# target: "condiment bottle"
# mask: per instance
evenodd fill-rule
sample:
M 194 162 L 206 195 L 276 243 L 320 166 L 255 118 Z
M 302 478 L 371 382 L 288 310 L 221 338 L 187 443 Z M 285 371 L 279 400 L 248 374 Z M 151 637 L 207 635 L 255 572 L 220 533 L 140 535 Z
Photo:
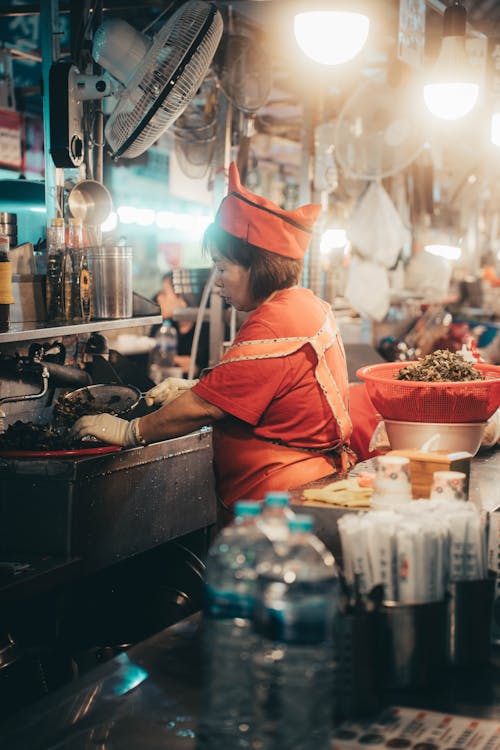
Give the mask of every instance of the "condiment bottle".
M 46 289 L 46 299 L 47 319 L 53 321 L 63 320 L 65 318 L 64 309 L 64 281 L 65 235 L 64 219 L 61 217 L 51 218 L 50 226 L 47 229 L 47 256 Z
M 12 292 L 12 276 L 11 263 L 9 259 L 9 254 L 10 246 L 8 237 L 0 235 L 0 331 L 7 331 L 10 326 L 10 305 L 15 302 Z
M 65 261 L 65 281 L 64 285 L 65 297 L 65 318 L 74 322 L 90 321 L 91 312 L 91 279 L 88 267 L 87 257 L 83 242 L 83 227 L 81 219 L 72 216 L 68 221 Z

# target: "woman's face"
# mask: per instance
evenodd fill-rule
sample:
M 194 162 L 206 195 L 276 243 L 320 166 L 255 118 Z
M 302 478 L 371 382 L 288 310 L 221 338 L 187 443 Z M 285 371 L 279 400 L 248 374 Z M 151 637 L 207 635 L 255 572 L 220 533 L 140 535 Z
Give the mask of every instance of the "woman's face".
M 221 256 L 214 253 L 213 258 L 216 268 L 216 274 L 214 283 L 221 297 L 238 311 L 248 312 L 254 310 L 258 305 L 251 294 L 249 281 L 250 273 L 250 269 L 246 269 L 242 266 Z

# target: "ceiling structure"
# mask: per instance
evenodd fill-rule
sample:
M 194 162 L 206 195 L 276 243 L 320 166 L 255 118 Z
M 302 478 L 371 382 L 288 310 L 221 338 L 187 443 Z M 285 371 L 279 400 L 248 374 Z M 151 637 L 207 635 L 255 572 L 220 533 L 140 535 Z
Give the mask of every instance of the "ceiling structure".
M 261 138 L 254 139 L 255 149 L 260 140 L 259 157 L 297 167 L 297 151 L 293 144 L 300 148 L 304 138 L 304 113 L 313 109 L 312 123 L 335 120 L 347 100 L 365 78 L 385 68 L 396 59 L 399 7 L 399 0 L 370 0 L 373 11 L 372 28 L 366 48 L 357 59 L 336 69 L 325 69 L 307 61 L 294 47 L 291 26 L 291 3 L 287 0 L 214 0 L 224 16 L 226 30 L 232 25 L 234 33 L 249 37 L 261 44 L 270 56 L 273 75 L 273 86 L 267 103 L 257 111 L 255 119 L 256 132 Z M 110 0 L 59 0 L 59 11 L 72 17 L 71 37 L 75 36 L 75 20 L 88 9 L 102 6 L 104 14 L 121 16 L 138 29 L 154 26 L 155 19 L 183 4 L 182 0 Z M 469 16 L 470 31 L 493 37 L 500 34 L 500 2 L 496 0 L 464 0 Z M 439 0 L 426 0 L 426 57 L 430 62 L 436 56 L 441 38 L 442 14 L 447 4 Z M 26 19 L 39 13 L 40 3 L 23 0 L 4 2 L 0 2 L 0 24 Z M 18 89 L 19 99 L 27 89 L 30 97 L 24 99 L 24 106 L 41 109 L 39 92 L 36 86 L 23 85 Z M 40 55 L 33 38 L 30 51 L 33 57 Z M 63 52 L 67 54 L 72 50 L 63 47 Z

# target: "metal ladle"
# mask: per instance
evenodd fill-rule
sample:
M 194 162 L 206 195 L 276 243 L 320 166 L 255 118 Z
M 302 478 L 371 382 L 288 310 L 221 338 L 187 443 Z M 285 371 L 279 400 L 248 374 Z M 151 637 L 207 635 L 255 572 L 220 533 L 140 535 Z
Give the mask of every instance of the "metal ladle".
M 93 226 L 100 226 L 109 216 L 112 210 L 112 198 L 108 189 L 98 181 L 87 179 L 79 182 L 73 187 L 68 196 L 68 207 L 73 217 L 81 219 L 83 224 Z

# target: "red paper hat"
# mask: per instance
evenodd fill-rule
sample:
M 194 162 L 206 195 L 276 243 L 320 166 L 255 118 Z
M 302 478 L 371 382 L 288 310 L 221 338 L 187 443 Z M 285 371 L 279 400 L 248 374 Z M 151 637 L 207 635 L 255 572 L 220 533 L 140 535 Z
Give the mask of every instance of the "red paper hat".
M 215 220 L 216 224 L 232 235 L 270 252 L 294 259 L 302 260 L 311 240 L 313 225 L 321 210 L 321 204 L 304 205 L 293 211 L 285 211 L 271 201 L 252 193 L 242 186 L 236 164 L 232 162 L 229 168 L 229 178 L 228 193 L 221 203 Z

